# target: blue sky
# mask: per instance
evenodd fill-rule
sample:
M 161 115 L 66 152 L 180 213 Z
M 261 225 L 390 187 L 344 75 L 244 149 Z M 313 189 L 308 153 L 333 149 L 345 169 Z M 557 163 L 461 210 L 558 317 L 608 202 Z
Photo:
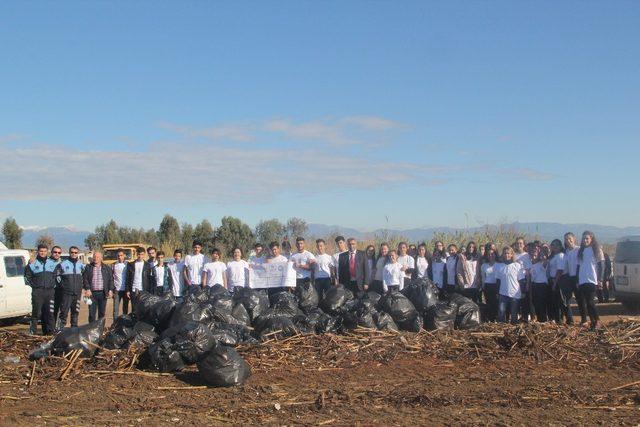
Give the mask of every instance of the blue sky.
M 297 216 L 312 222 L 368 229 L 380 227 L 408 228 L 432 225 L 455 226 L 508 220 L 599 223 L 620 226 L 637 225 L 640 135 L 640 3 L 629 1 L 526 2 L 498 1 L 431 2 L 334 1 L 176 2 L 0 2 L 0 159 L 0 218 L 13 215 L 22 226 L 71 225 L 87 230 L 112 218 L 125 225 L 155 227 L 165 212 L 192 223 L 234 214 L 253 226 L 261 219 Z

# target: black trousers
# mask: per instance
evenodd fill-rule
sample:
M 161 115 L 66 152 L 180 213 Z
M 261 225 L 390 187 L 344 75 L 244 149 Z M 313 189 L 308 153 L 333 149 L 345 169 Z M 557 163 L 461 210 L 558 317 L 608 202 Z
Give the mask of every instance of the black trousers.
M 533 304 L 537 321 L 540 322 L 546 322 L 548 319 L 547 313 L 548 309 L 548 283 L 533 283 L 531 291 L 532 295 Z
M 477 288 L 463 288 L 458 291 L 461 295 L 472 300 L 473 301 L 477 303 L 479 302 L 478 300 L 479 292 Z
M 381 280 L 373 280 L 373 281 L 369 289 L 369 291 L 372 291 L 377 293 L 381 295 L 384 294 L 384 290 L 383 283 Z
M 497 321 L 499 299 L 498 298 L 498 291 L 499 291 L 497 283 L 484 283 L 484 296 L 486 303 L 486 321 L 493 322 Z
M 66 324 L 67 316 L 68 312 L 71 311 L 70 321 L 71 327 L 78 327 L 78 318 L 80 306 L 80 294 L 74 294 L 64 293 L 62 301 L 60 308 L 57 326 L 58 329 L 64 328 Z
M 559 282 L 554 289 L 554 279 L 549 279 L 548 286 L 547 314 L 549 320 L 552 320 L 559 324 L 562 320 L 562 313 L 561 309 L 562 303 L 562 296 Z
M 40 319 L 42 322 L 42 330 L 44 335 L 48 335 L 53 333 L 55 329 L 55 323 L 53 314 L 54 306 L 55 290 L 52 288 L 36 288 L 32 290 L 32 310 L 30 328 L 30 333 L 35 334 L 37 331 L 37 324 Z
M 122 302 L 122 314 L 128 314 L 129 308 L 129 299 L 126 294 L 126 291 L 114 291 L 113 314 L 113 318 L 116 319 L 119 315 L 119 310 L 120 302 Z
M 346 284 L 345 283 L 345 287 L 353 293 L 354 297 L 358 297 L 362 292 L 358 286 L 356 281 L 354 280 L 353 280 Z
M 391 285 L 389 286 L 388 287 L 388 291 L 389 293 L 393 292 L 397 292 L 399 290 L 399 286 L 397 285 Z
M 54 297 L 54 303 L 53 312 L 54 320 L 59 318 L 59 315 L 61 307 L 63 303 L 64 297 L 65 292 L 63 287 L 60 285 L 55 288 Z
M 456 285 L 451 285 L 447 284 L 443 286 L 444 294 L 448 294 L 446 295 L 453 294 L 456 290 Z
M 532 301 L 531 289 L 527 287 L 526 279 L 519 280 L 522 296 L 520 300 L 520 312 L 522 321 L 528 322 L 534 311 Z
M 578 285 L 578 305 L 580 309 L 581 317 L 581 322 L 585 323 L 587 319 L 584 313 L 588 313 L 589 319 L 593 328 L 599 319 L 594 299 L 596 294 L 596 285 L 591 283 L 586 283 Z
M 332 285 L 331 278 L 316 278 L 314 281 L 314 287 L 319 296 L 320 300 L 324 297 L 325 293 L 330 289 Z
M 89 314 L 88 319 L 89 323 L 90 323 L 96 320 L 101 319 L 105 316 L 106 309 L 107 297 L 103 291 L 97 291 L 92 293 L 91 297 L 92 303 L 89 307 Z M 96 319 L 96 311 L 98 316 Z
M 572 297 L 575 293 L 577 301 L 577 278 L 567 275 L 563 275 L 560 280 L 559 286 L 560 290 L 560 309 L 562 316 L 564 316 L 568 325 L 573 324 L 573 313 L 570 304 Z

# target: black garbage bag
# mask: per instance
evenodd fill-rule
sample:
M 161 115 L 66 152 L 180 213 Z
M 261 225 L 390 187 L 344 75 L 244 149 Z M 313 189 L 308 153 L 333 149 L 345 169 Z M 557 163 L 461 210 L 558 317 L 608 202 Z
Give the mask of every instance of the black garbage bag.
M 352 292 L 347 289 L 342 285 L 337 285 L 329 288 L 320 304 L 321 309 L 328 314 L 332 315 L 336 315 L 344 312 L 343 307 L 345 304 L 354 299 Z
M 457 304 L 457 310 L 455 322 L 455 329 L 471 329 L 480 325 L 480 310 L 478 305 L 470 299 L 458 294 L 454 294 L 450 296 L 450 302 Z
M 284 291 L 286 292 L 280 292 L 270 296 L 271 303 L 271 307 L 278 317 L 279 316 L 293 317 L 297 315 L 302 313 L 298 306 L 298 300 L 294 294 Z
M 245 324 L 243 320 L 236 319 L 233 315 L 233 310 L 234 306 L 233 299 L 230 294 L 223 294 L 219 294 L 209 301 L 212 315 L 211 320 L 222 323 L 239 324 Z
M 425 315 L 425 325 L 427 330 L 450 330 L 454 329 L 458 308 L 456 304 L 450 301 L 440 301 L 428 309 Z
M 332 316 L 328 314 L 324 313 L 318 318 L 316 325 L 316 334 L 332 333 L 337 334 L 344 332 L 343 320 L 344 320 L 342 316 Z
M 291 320 L 299 334 L 305 335 L 310 334 L 315 334 L 315 328 L 317 321 L 316 319 L 310 319 L 307 315 L 303 314 L 295 315 Z
M 186 301 L 201 302 L 207 302 L 209 298 L 209 293 L 199 285 L 192 285 L 187 287 L 187 294 Z
M 257 343 L 257 341 L 251 334 L 251 330 L 247 327 L 243 325 L 212 322 L 212 323 L 208 325 L 215 340 L 218 343 L 230 346 L 235 346 L 241 344 Z
M 135 298 L 134 305 L 134 313 L 137 319 L 151 324 L 161 330 L 169 326 L 169 321 L 176 307 L 177 303 L 174 297 L 170 294 L 159 296 L 143 291 Z
M 299 306 L 302 310 L 317 307 L 319 302 L 319 296 L 315 288 L 311 282 L 307 282 L 296 286 L 294 293 L 298 300 Z
M 180 355 L 186 364 L 191 364 L 195 363 L 216 344 L 215 338 L 208 326 L 202 323 L 193 321 L 184 323 L 182 326 L 172 338 L 173 343 L 173 347 Z
M 274 316 L 265 318 L 259 317 L 256 322 L 255 329 L 256 336 L 263 340 L 272 339 L 281 339 L 287 337 L 293 336 L 298 334 L 298 332 L 290 317 L 280 316 Z
M 231 297 L 231 293 L 223 286 L 219 284 L 215 284 L 215 285 L 210 287 L 206 286 L 205 289 L 209 297 L 209 300 L 215 299 L 219 297 Z
M 225 387 L 239 385 L 243 383 L 251 374 L 250 367 L 240 355 L 233 348 L 221 345 L 216 345 L 212 350 L 205 355 L 197 364 L 199 372 L 203 379 L 210 385 L 218 387 Z
M 393 331 L 397 332 L 399 329 L 395 322 L 394 322 L 392 317 L 388 313 L 382 312 L 376 312 L 372 314 L 376 326 L 378 330 Z
M 251 321 L 250 317 L 247 311 L 244 306 L 240 303 L 236 303 L 233 307 L 232 312 L 232 317 L 237 320 L 240 324 L 245 325 L 250 325 Z
M 213 306 L 207 301 L 200 301 L 196 299 L 188 299 L 183 303 L 178 305 L 172 315 L 169 324 L 171 328 L 181 325 L 186 322 L 192 321 L 201 322 L 207 322 L 213 317 Z
M 28 356 L 30 360 L 34 360 L 51 355 L 61 355 L 73 350 L 82 349 L 82 357 L 91 357 L 95 352 L 104 330 L 105 317 L 91 323 L 78 327 L 65 328 L 61 331 L 50 341 L 42 345 L 33 351 Z
M 422 317 L 415 308 L 409 299 L 399 292 L 392 292 L 384 295 L 380 300 L 377 307 L 380 310 L 390 314 L 394 321 L 400 329 L 413 332 L 419 332 L 423 325 L 423 321 Z
M 270 307 L 269 298 L 265 292 L 248 288 L 237 288 L 234 294 L 234 300 L 242 304 L 245 308 L 252 322 Z
M 103 339 L 102 346 L 108 349 L 120 349 L 129 347 L 131 345 L 135 345 L 139 347 L 145 347 L 151 344 L 158 336 L 155 331 L 153 325 L 145 322 L 139 321 L 131 314 L 120 316 L 116 319 Z
M 367 291 L 364 298 L 372 302 L 374 307 L 378 304 L 379 301 L 382 296 L 378 293 L 374 291 Z
M 402 290 L 401 293 L 407 297 L 412 303 L 418 312 L 423 315 L 429 307 L 435 305 L 438 300 L 439 291 L 435 285 L 427 278 L 421 278 L 414 281 Z
M 151 366 L 156 369 L 160 370 L 162 372 L 172 372 L 182 370 L 185 365 L 180 353 L 175 348 L 172 338 L 167 337 L 151 345 L 147 351 Z

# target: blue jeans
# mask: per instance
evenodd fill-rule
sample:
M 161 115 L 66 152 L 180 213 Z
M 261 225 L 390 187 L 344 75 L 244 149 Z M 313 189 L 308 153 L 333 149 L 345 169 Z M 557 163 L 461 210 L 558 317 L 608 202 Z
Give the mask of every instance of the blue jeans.
M 520 306 L 520 300 L 518 299 L 502 295 L 499 295 L 498 322 L 502 323 L 506 323 L 506 314 L 508 309 L 510 316 L 510 323 L 516 325 L 514 324 L 518 324 L 518 317 Z

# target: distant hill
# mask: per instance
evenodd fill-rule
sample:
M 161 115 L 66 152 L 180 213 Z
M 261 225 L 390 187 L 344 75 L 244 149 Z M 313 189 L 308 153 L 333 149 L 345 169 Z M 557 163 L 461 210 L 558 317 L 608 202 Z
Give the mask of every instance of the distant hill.
M 604 243 L 613 243 L 618 239 L 627 235 L 640 235 L 640 227 L 619 227 L 589 224 L 567 224 L 543 222 L 537 222 L 525 223 L 515 222 L 504 226 L 513 228 L 518 232 L 523 234 L 536 235 L 547 241 L 557 238 L 561 238 L 565 232 L 571 231 L 578 235 L 587 229 L 593 231 L 600 241 Z M 45 228 L 29 228 L 23 230 L 23 246 L 33 248 L 38 237 L 43 234 L 48 234 L 52 236 L 56 244 L 62 246 L 65 250 L 72 244 L 84 248 L 84 240 L 91 232 L 67 227 L 49 227 Z M 381 229 L 366 231 L 334 225 L 316 224 L 309 224 L 307 235 L 315 237 L 325 237 L 338 234 L 348 237 L 354 237 L 358 239 L 365 239 L 385 235 L 385 230 Z M 439 232 L 452 233 L 461 229 L 450 227 L 427 227 L 401 230 L 387 230 L 392 235 L 402 235 L 412 242 L 416 242 L 430 240 L 434 234 Z M 469 227 L 470 231 L 480 230 L 485 227 Z

